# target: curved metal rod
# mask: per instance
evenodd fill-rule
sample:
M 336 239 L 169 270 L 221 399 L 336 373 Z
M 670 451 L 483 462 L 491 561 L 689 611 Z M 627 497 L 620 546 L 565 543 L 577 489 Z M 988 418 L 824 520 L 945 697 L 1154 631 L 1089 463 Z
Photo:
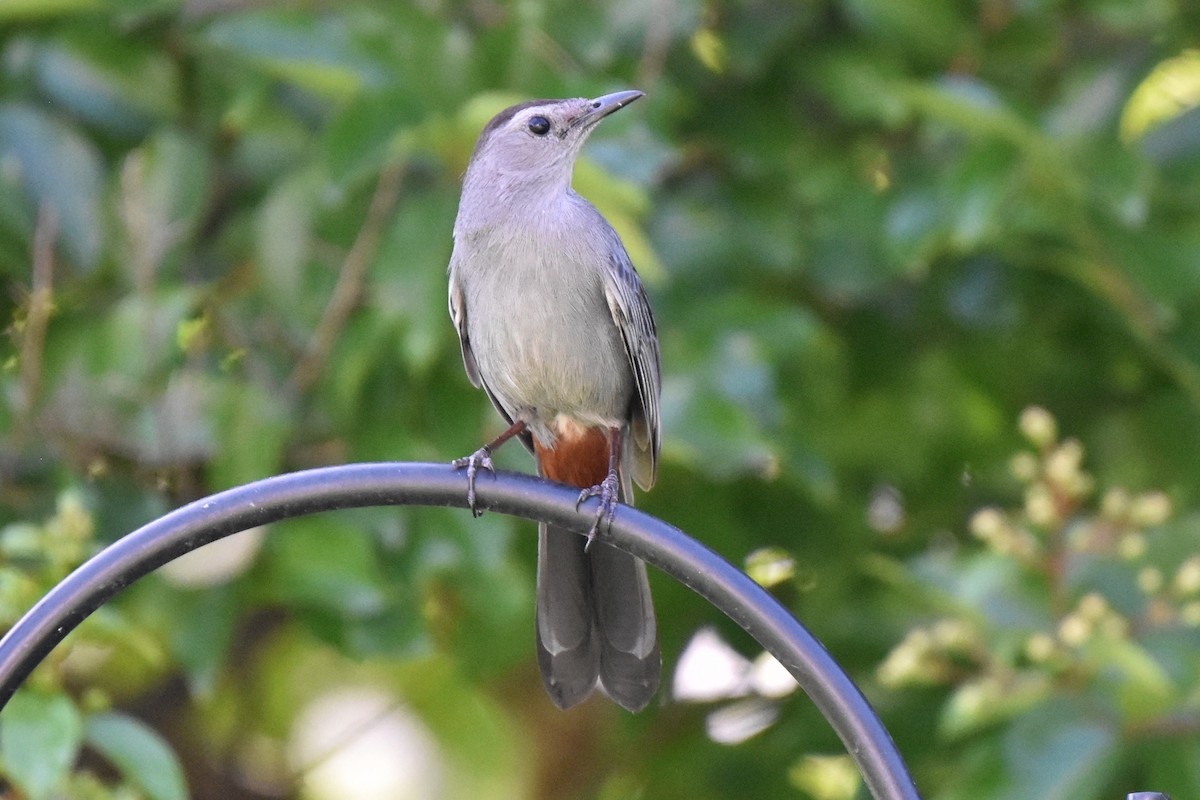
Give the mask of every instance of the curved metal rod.
M 0 709 L 52 648 L 95 609 L 137 579 L 188 551 L 242 530 L 291 517 L 342 508 L 395 505 L 466 506 L 466 475 L 446 464 L 408 463 L 349 464 L 292 473 L 251 483 L 191 503 L 144 526 L 107 547 L 60 582 L 0 639 Z M 680 530 L 634 508 L 621 505 L 609 532 L 600 534 L 603 540 L 640 558 L 686 584 L 741 626 L 786 667 L 834 728 L 858 764 L 876 800 L 919 800 L 919 795 L 890 736 L 855 684 L 810 632 L 778 602 L 740 570 Z M 585 533 L 594 518 L 594 504 L 576 510 L 577 491 L 527 474 L 481 473 L 477 487 L 479 507 Z

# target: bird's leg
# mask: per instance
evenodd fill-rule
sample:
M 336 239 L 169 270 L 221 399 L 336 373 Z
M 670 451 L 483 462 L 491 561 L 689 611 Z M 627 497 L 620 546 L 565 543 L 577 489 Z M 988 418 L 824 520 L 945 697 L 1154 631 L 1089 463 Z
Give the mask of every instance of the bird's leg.
M 478 517 L 483 513 L 476 508 L 476 497 L 475 486 L 477 473 L 480 468 L 494 472 L 494 466 L 490 456 L 493 452 L 510 439 L 524 432 L 527 424 L 519 419 L 492 441 L 470 455 L 466 457 L 456 459 L 452 462 L 452 466 L 457 469 L 466 468 L 466 472 L 468 484 L 468 504 L 473 516 Z
M 599 505 L 594 522 L 587 535 L 586 552 L 597 537 L 602 521 L 608 529 L 614 519 L 619 497 L 619 469 L 622 442 L 621 429 L 617 427 L 611 427 L 608 432 L 609 436 L 609 467 L 607 475 L 602 482 L 589 488 L 582 490 L 576 504 L 576 508 L 586 500 L 592 497 L 599 497 Z

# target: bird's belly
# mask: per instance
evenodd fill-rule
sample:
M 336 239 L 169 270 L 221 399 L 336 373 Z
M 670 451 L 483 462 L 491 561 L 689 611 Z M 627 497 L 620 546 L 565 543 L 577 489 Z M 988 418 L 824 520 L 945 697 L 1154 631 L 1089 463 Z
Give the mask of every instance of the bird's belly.
M 511 281 L 506 288 L 496 287 L 496 296 L 491 303 L 473 302 L 472 308 L 478 311 L 468 319 L 473 350 L 482 380 L 510 412 L 533 415 L 548 422 L 560 414 L 590 424 L 619 425 L 627 415 L 634 383 L 624 346 L 599 285 L 591 291 L 576 291 L 577 287 L 559 287 L 544 279 L 537 291 L 516 291 Z

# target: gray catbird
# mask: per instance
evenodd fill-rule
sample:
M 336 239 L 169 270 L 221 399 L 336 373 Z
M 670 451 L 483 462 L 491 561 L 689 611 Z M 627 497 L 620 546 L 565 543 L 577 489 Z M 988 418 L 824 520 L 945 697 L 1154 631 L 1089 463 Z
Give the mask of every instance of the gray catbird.
M 580 502 L 595 495 L 601 502 L 588 540 L 563 530 L 539 529 L 536 630 L 539 662 L 546 690 L 557 705 L 566 709 L 587 697 L 599 682 L 609 696 L 631 712 L 644 708 L 658 688 L 661 668 L 656 622 L 644 563 L 594 539 L 600 523 L 611 520 L 617 502 L 632 500 L 631 478 L 646 490 L 654 483 L 659 447 L 660 352 L 653 318 L 642 284 L 618 235 L 603 216 L 571 187 L 573 167 L 581 146 L 599 121 L 643 95 L 640 91 L 623 91 L 593 99 L 540 100 L 518 104 L 497 114 L 482 131 L 466 171 L 449 267 L 449 302 L 468 378 L 484 391 L 511 426 L 493 442 L 454 464 L 467 468 L 471 509 L 477 469 L 492 469 L 491 451 L 512 437 L 519 437 L 535 456 L 541 475 L 581 488 Z

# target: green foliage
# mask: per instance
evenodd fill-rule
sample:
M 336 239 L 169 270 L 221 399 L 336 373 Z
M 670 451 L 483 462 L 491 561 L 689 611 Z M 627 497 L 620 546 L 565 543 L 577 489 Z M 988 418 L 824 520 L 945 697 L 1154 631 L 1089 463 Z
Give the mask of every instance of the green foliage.
M 92 715 L 86 725 L 86 736 L 88 744 L 109 760 L 150 800 L 184 800 L 188 795 L 180 766 L 173 753 L 159 735 L 138 720 L 117 713 L 105 713 Z
M 1140 788 L 1200 794 L 1200 750 L 1195 746 L 1200 414 L 1200 94 L 1195 9 L 1185 3 L 834 0 L 820 3 L 415 3 L 258 4 L 165 0 L 0 2 L 0 296 L 7 333 L 0 362 L 0 617 L 11 622 L 92 550 L 181 503 L 272 473 L 347 460 L 453 459 L 497 431 L 495 412 L 465 381 L 445 307 L 445 272 L 459 183 L 478 131 L 494 111 L 514 100 L 643 88 L 648 98 L 605 124 L 585 150 L 575 185 L 617 225 L 651 291 L 664 351 L 664 462 L 658 486 L 637 501 L 760 574 L 869 689 L 930 798 L 1115 797 Z M 350 758 L 375 735 L 407 735 L 447 797 L 852 796 L 840 745 L 803 697 L 768 698 L 773 724 L 739 746 L 717 744 L 704 734 L 704 709 L 672 702 L 631 719 L 604 705 L 562 716 L 541 695 L 532 666 L 532 526 L 438 510 L 393 509 L 315 517 L 241 537 L 132 587 L 64 644 L 0 718 L 0 768 L 23 796 L 152 797 L 201 796 L 298 796 L 327 754 L 296 750 L 324 697 L 369 690 L 375 723 L 328 746 Z M 697 627 L 720 622 L 678 587 L 656 583 L 668 671 Z M 517 447 L 498 458 L 508 468 L 531 469 Z M 720 632 L 753 654 L 727 622 Z
M 1083 447 L 1075 440 L 1057 441 L 1057 422 L 1042 408 L 1032 407 L 1021 416 L 1021 428 L 1035 449 L 1022 451 L 1010 462 L 1013 473 L 1024 485 L 1024 504 L 1011 512 L 989 507 L 972 516 L 970 531 L 987 546 L 983 551 L 927 554 L 915 560 L 911 576 L 934 588 L 929 597 L 943 613 L 937 621 L 913 629 L 879 666 L 879 681 L 889 687 L 936 686 L 949 689 L 939 716 L 939 735 L 963 749 L 971 768 L 962 770 L 951 796 L 971 797 L 1000 785 L 1002 797 L 1095 797 L 1122 768 L 1133 777 L 1145 769 L 1134 760 L 1122 760 L 1122 746 L 1143 739 L 1161 740 L 1168 749 L 1192 734 L 1173 730 L 1183 716 L 1194 714 L 1194 687 L 1200 684 L 1200 669 L 1190 654 L 1200 642 L 1200 539 L 1192 525 L 1171 525 L 1169 500 L 1157 491 L 1133 497 L 1122 488 L 1107 489 L 1095 501 L 1094 479 L 1082 469 Z M 1166 776 L 1162 788 L 1178 794 L 1187 787 Z
M 174 800 L 187 797 L 179 761 L 160 736 L 141 722 L 120 713 L 105 710 L 120 684 L 105 680 L 103 667 L 119 661 L 124 677 L 138 692 L 156 679 L 162 660 L 156 644 L 147 640 L 146 632 L 119 613 L 107 610 L 90 618 L 38 668 L 0 714 L 0 768 L 6 780 L 31 800 L 64 796 L 102 800 L 145 797 L 149 800 Z M 68 490 L 59 496 L 56 513 L 42 524 L 13 523 L 0 530 L 0 584 L 6 587 L 3 614 L 9 624 L 95 549 L 93 518 L 81 493 Z M 77 769 L 76 762 L 84 748 L 100 756 L 114 767 L 121 780 L 102 782 L 91 769 Z M 68 687 L 77 682 L 88 688 L 77 697 Z M 111 652 L 118 647 L 126 652 L 113 656 Z
M 48 797 L 65 782 L 81 743 L 83 725 L 78 712 L 69 699 L 61 694 L 40 695 L 25 691 L 14 696 L 0 725 L 5 773 L 26 795 L 37 800 Z

